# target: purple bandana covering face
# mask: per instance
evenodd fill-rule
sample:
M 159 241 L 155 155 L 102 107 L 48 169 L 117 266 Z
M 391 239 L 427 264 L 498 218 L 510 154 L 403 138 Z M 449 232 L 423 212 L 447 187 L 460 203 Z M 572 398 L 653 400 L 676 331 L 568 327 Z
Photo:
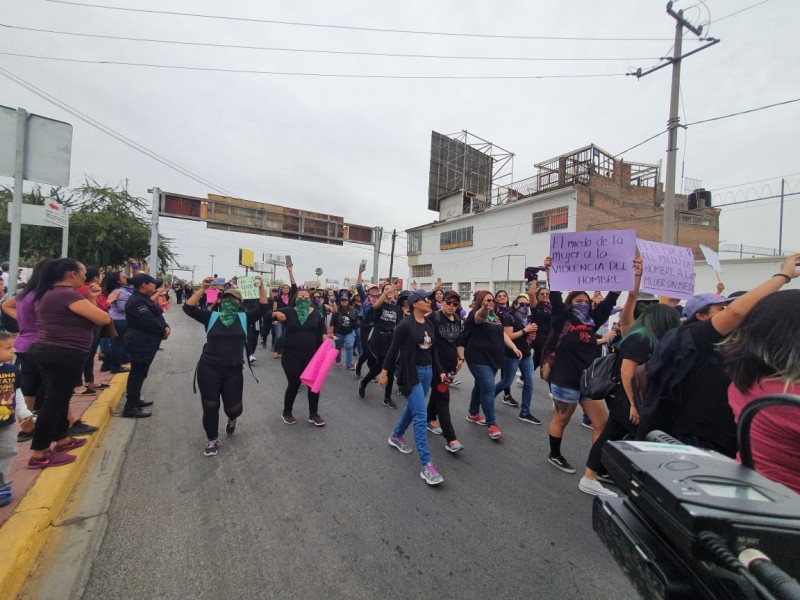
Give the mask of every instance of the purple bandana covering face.
M 573 323 L 585 325 L 591 327 L 595 327 L 595 323 L 590 315 L 590 305 L 585 303 L 578 303 L 570 307 L 570 317 Z

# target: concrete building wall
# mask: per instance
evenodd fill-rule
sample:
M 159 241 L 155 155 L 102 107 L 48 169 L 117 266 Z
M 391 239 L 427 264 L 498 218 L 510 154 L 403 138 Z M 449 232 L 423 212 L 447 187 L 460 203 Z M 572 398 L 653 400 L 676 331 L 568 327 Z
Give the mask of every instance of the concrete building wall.
M 532 213 L 567 206 L 569 218 L 568 228 L 559 231 L 575 231 L 576 199 L 576 189 L 570 187 L 496 207 L 481 213 L 461 216 L 408 231 L 408 235 L 412 236 L 414 231 L 422 231 L 421 252 L 408 254 L 409 278 L 416 281 L 418 286 L 428 289 L 439 278 L 453 288 L 463 292 L 487 288 L 508 288 L 513 294 L 522 281 L 525 267 L 531 265 L 539 265 L 549 252 L 550 232 L 532 233 Z M 440 236 L 442 232 L 473 226 L 473 245 L 440 249 Z M 414 276 L 414 266 L 431 265 L 431 276 Z

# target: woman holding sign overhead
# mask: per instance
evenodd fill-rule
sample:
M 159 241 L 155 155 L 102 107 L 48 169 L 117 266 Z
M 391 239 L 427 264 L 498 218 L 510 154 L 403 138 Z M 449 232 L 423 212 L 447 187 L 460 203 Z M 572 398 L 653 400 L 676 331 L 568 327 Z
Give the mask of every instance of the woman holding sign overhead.
M 202 286 L 184 303 L 183 309 L 186 314 L 204 325 L 207 336 L 196 371 L 197 384 L 200 390 L 203 413 L 203 426 L 208 440 L 203 451 L 205 456 L 216 456 L 220 445 L 218 433 L 220 403 L 227 414 L 226 434 L 233 435 L 238 417 L 242 414 L 243 374 L 248 328 L 263 317 L 266 322 L 270 322 L 269 301 L 261 279 L 256 277 L 259 294 L 259 306 L 243 313 L 241 291 L 232 288 L 223 292 L 220 298 L 219 311 L 206 310 L 199 307 L 200 299 L 214 282 L 214 278 L 208 277 L 202 282 Z
M 601 347 L 614 333 L 602 337 L 597 334 L 597 329 L 607 321 L 619 296 L 619 292 L 609 292 L 605 299 L 592 309 L 591 298 L 586 291 L 571 291 L 563 301 L 562 292 L 553 290 L 550 294 L 552 310 L 552 328 L 548 345 L 556 348 L 549 377 L 554 410 L 549 429 L 550 452 L 548 462 L 563 472 L 576 473 L 575 469 L 561 453 L 561 443 L 565 429 L 579 402 L 594 426 L 592 437 L 593 443 L 603 430 L 608 420 L 604 401 L 581 398 L 580 389 L 581 374 L 601 353 Z M 544 264 L 548 277 L 552 259 L 547 257 Z

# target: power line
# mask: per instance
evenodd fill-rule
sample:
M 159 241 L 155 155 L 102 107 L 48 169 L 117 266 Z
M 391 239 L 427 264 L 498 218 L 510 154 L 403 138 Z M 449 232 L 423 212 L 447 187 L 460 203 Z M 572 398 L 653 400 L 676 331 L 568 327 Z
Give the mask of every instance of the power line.
M 747 185 L 769 181 L 800 175 L 800 171 L 795 173 L 792 173 L 769 178 L 762 179 L 739 183 L 732 185 L 720 187 L 714 187 L 714 191 L 734 188 L 738 187 L 742 187 Z
M 756 112 L 770 108 L 781 106 L 797 102 L 800 102 L 800 98 L 799 98 L 789 100 L 771 104 L 760 107 L 720 116 L 701 120 L 686 124 L 684 127 L 689 127 L 695 125 L 711 122 L 745 114 Z
M 133 149 L 151 158 L 173 170 L 195 181 L 231 197 L 237 197 L 236 195 L 196 174 L 151 150 L 83 113 L 44 91 L 4 68 L 0 66 L 0 75 L 14 82 L 43 99 L 93 127 L 123 143 Z
M 139 13 L 200 18 L 241 22 L 260 23 L 289 26 L 386 33 L 456 37 L 533 40 L 610 42 L 633 42 L 668 41 L 672 38 L 631 38 L 609 37 L 557 36 L 518 35 L 454 32 L 396 29 L 314 23 L 255 18 L 240 17 L 173 11 L 165 11 L 149 9 L 124 7 L 74 2 L 66 0 L 44 0 L 51 3 L 81 7 Z
M 768 2 L 770 0 L 762 0 L 762 1 L 734 12 L 724 16 L 717 19 L 711 19 L 708 23 L 717 23 L 721 21 L 744 12 L 752 9 L 762 5 Z
M 13 25 L 0 23 L 0 27 L 17 30 L 87 38 L 178 45 L 185 46 L 283 52 L 359 56 L 458 60 L 519 61 L 585 62 L 590 61 L 598 62 L 615 61 L 658 60 L 653 57 L 543 57 L 452 55 L 414 54 L 379 52 L 346 51 L 323 49 L 311 49 L 261 46 L 188 41 L 120 36 L 52 30 Z
M 218 68 L 212 67 L 196 67 L 181 65 L 167 65 L 120 61 L 73 59 L 58 57 L 32 55 L 8 52 L 0 52 L 1 55 L 42 60 L 88 64 L 147 67 L 151 68 L 211 72 L 216 72 L 242 74 L 273 75 L 337 78 L 376 79 L 422 80 L 521 80 L 544 79 L 593 78 L 622 77 L 625 73 L 587 74 L 561 74 L 549 75 L 507 76 L 497 75 L 483 76 L 471 75 L 467 76 L 445 75 L 398 75 L 376 74 L 354 74 L 293 72 L 262 70 Z

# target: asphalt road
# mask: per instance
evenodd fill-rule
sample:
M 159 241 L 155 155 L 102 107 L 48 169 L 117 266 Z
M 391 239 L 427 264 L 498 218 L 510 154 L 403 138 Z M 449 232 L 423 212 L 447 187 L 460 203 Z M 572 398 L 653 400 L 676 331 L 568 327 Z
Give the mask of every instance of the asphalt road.
M 211 599 L 228 598 L 364 598 L 593 598 L 622 600 L 638 596 L 591 529 L 592 498 L 577 491 L 579 476 L 560 473 L 546 462 L 548 406 L 544 383 L 539 380 L 532 411 L 546 422 L 536 427 L 516 420 L 517 411 L 497 401 L 498 422 L 505 436 L 501 442 L 490 441 L 486 429 L 464 421 L 472 381 L 466 369 L 461 372 L 462 385 L 453 389 L 451 404 L 457 433 L 466 449 L 457 455 L 446 453 L 442 437 L 428 434 L 433 457 L 446 482 L 434 489 L 420 480 L 417 454 L 403 455 L 386 445 L 388 436 L 400 412 L 383 407 L 381 388 L 370 384 L 365 400 L 357 398 L 355 374 L 335 367 L 323 391 L 320 412 L 329 424 L 321 429 L 307 423 L 304 387 L 294 408 L 299 424 L 287 427 L 280 418 L 285 380 L 279 363 L 260 345 L 255 371 L 260 383 L 245 371 L 245 411 L 235 435 L 224 439 L 218 457 L 205 457 L 199 395 L 192 394 L 192 378 L 204 337 L 203 328 L 174 307 L 167 316 L 174 332 L 157 357 L 144 388 L 144 396 L 155 401 L 153 418 L 136 421 L 108 517 L 108 525 L 84 592 L 84 599 L 173 598 Z M 563 453 L 577 466 L 584 464 L 591 436 L 575 417 L 564 438 Z

